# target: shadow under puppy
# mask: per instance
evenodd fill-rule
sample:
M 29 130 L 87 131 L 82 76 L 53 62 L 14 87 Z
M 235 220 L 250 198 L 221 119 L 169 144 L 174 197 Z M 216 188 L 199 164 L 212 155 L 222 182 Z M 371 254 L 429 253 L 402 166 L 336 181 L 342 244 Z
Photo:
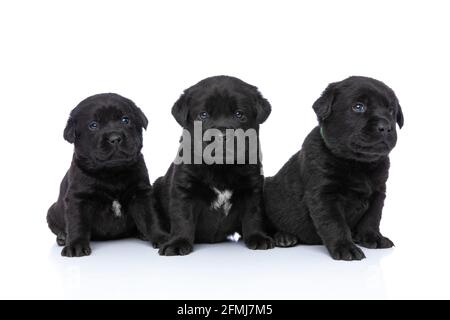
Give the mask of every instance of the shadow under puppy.
M 404 119 L 398 99 L 392 90 L 380 81 L 365 77 L 351 77 L 342 81 L 330 84 L 313 106 L 318 118 L 319 124 L 306 138 L 300 151 L 293 156 L 280 170 L 276 175 L 265 180 L 264 200 L 266 214 L 277 231 L 275 238 L 276 245 L 283 247 L 292 246 L 298 243 L 309 244 L 324 244 L 333 258 L 339 260 L 359 260 L 365 257 L 361 249 L 356 246 L 354 242 L 366 248 L 388 248 L 393 246 L 392 242 L 381 234 L 379 229 L 384 201 L 389 167 L 389 154 L 396 144 L 396 122 L 402 128 Z
M 165 176 L 159 178 L 154 184 L 155 197 L 157 201 L 157 208 L 170 218 L 171 231 L 169 241 L 161 246 L 159 253 L 163 255 L 187 255 L 193 250 L 193 243 L 211 243 L 223 241 L 236 232 L 241 234 L 246 245 L 251 249 L 268 249 L 273 247 L 273 240 L 265 233 L 262 210 L 262 197 L 263 177 L 261 173 L 262 168 L 259 153 L 255 162 L 251 164 L 247 156 L 247 162 L 237 162 L 237 156 L 222 163 L 215 162 L 211 164 L 203 152 L 206 147 L 205 141 L 201 141 L 200 161 L 172 163 Z M 219 133 L 219 144 L 237 138 L 228 132 L 239 129 L 246 130 L 254 130 L 257 147 L 259 152 L 259 125 L 265 121 L 271 112 L 271 107 L 269 103 L 254 86 L 248 84 L 237 78 L 226 76 L 218 76 L 205 79 L 186 90 L 172 108 L 172 114 L 180 125 L 184 128 L 182 144 L 192 144 L 191 157 L 199 154 L 195 150 L 195 125 L 201 124 L 201 135 L 206 136 L 212 129 Z M 194 139 L 190 142 L 186 141 L 186 131 Z M 244 153 L 248 151 L 249 138 L 246 142 Z M 226 149 L 222 156 L 226 156 Z
M 52 232 L 57 235 L 57 244 L 64 247 L 61 253 L 63 256 L 74 257 L 85 256 L 91 253 L 90 240 L 105 240 L 137 236 L 146 237 L 155 245 L 163 241 L 164 235 L 160 221 L 152 208 L 151 189 L 147 170 L 141 150 L 143 144 L 142 129 L 147 127 L 148 121 L 144 114 L 132 101 L 117 94 L 108 93 L 91 96 L 81 102 L 72 110 L 64 132 L 64 138 L 69 142 L 74 144 L 74 153 L 72 163 L 61 184 L 59 198 L 48 210 L 47 221 Z

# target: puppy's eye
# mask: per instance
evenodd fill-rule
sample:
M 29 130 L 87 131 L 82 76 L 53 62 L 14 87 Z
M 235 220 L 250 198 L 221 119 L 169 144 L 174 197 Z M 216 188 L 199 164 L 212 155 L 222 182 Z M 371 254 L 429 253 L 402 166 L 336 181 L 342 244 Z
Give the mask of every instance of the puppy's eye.
M 393 114 L 394 116 L 395 110 L 394 108 L 390 108 L 389 111 L 389 112 L 392 116 Z
M 203 111 L 199 113 L 198 117 L 200 120 L 204 120 L 208 118 L 209 116 L 209 114 L 205 111 Z
M 238 110 L 234 112 L 234 115 L 235 117 L 240 119 L 241 118 L 245 115 L 244 114 L 242 111 Z
M 366 111 L 366 106 L 362 103 L 356 103 L 352 108 L 353 111 L 360 113 L 362 113 Z
M 130 123 L 130 119 L 127 117 L 125 116 L 121 118 L 121 123 L 125 124 L 129 124 Z
M 90 121 L 89 128 L 91 130 L 97 130 L 99 125 L 98 124 L 96 121 L 92 121 L 91 123 Z

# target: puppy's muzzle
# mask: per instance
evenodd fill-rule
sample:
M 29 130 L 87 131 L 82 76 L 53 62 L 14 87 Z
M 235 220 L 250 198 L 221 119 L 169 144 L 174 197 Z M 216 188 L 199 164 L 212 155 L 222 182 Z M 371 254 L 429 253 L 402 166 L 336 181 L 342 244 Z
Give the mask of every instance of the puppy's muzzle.
M 377 123 L 376 127 L 377 131 L 381 136 L 385 137 L 389 135 L 392 131 L 393 127 L 392 126 L 389 122 L 384 120 L 381 120 Z
M 109 144 L 117 146 L 121 144 L 123 140 L 123 134 L 117 132 L 113 132 L 106 135 L 106 140 Z
M 220 128 L 216 128 L 220 131 L 221 134 L 217 137 L 220 139 L 224 141 L 231 140 L 229 139 L 234 139 L 235 133 L 234 135 L 235 129 L 233 128 L 218 127 Z

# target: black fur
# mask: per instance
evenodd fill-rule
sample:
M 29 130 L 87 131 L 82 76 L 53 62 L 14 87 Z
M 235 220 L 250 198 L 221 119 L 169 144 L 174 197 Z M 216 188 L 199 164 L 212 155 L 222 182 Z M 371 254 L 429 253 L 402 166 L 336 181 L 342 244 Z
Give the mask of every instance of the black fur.
M 155 182 L 154 187 L 159 210 L 170 217 L 171 225 L 170 240 L 160 248 L 160 255 L 184 255 L 193 251 L 193 243 L 211 243 L 224 241 L 228 235 L 238 232 L 242 235 L 247 246 L 252 249 L 267 249 L 273 247 L 273 240 L 263 231 L 262 200 L 263 177 L 261 173 L 261 164 L 258 158 L 258 163 L 237 165 L 225 164 L 172 164 L 166 174 Z M 205 79 L 186 90 L 172 108 L 172 114 L 179 124 L 193 134 L 193 124 L 201 112 L 207 111 L 210 116 L 207 120 L 203 120 L 203 130 L 217 128 L 223 131 L 228 128 L 235 129 L 245 129 L 254 128 L 258 133 L 260 124 L 266 120 L 271 111 L 271 105 L 262 96 L 256 88 L 236 78 L 224 76 L 218 76 Z M 233 191 L 231 199 L 232 206 L 227 216 L 224 213 L 223 208 L 215 209 L 210 206 L 216 195 L 213 189 Z M 232 115 L 239 109 L 245 115 L 238 119 Z
M 145 163 L 141 153 L 142 143 L 142 129 L 147 127 L 148 121 L 140 109 L 130 100 L 115 94 L 98 94 L 83 100 L 71 113 L 64 132 L 64 138 L 75 146 L 72 163 L 61 184 L 58 201 L 51 206 L 47 215 L 48 224 L 53 233 L 57 235 L 57 243 L 64 247 L 61 254 L 68 257 L 89 255 L 91 253 L 90 240 L 106 240 L 134 236 L 147 237 L 156 245 L 165 238 L 158 218 L 152 209 L 151 188 Z M 112 206 L 114 201 L 121 205 L 120 215 L 114 213 Z M 92 126 L 94 120 L 98 127 Z
M 380 81 L 364 77 L 351 77 L 339 82 L 330 84 L 313 106 L 319 121 L 319 126 L 313 129 L 304 142 L 301 150 L 286 163 L 276 175 L 265 180 L 264 200 L 266 214 L 276 230 L 274 237 L 277 246 L 292 246 L 298 243 L 309 244 L 324 244 L 334 259 L 357 260 L 364 258 L 364 254 L 354 243 L 370 248 L 387 248 L 393 246 L 392 242 L 381 234 L 379 228 L 386 188 L 389 166 L 388 154 L 396 144 L 396 121 L 401 129 L 403 125 L 403 114 L 397 98 L 392 90 Z M 361 105 L 365 106 L 366 112 L 356 112 Z

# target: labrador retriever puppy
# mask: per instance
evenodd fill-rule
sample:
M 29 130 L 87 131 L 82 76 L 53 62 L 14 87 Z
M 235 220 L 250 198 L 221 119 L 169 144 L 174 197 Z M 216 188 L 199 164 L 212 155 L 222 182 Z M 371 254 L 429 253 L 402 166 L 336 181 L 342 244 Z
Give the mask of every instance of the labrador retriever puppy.
M 379 228 L 383 205 L 386 194 L 386 183 L 389 167 L 389 153 L 397 143 L 396 122 L 402 128 L 404 120 L 399 102 L 393 91 L 383 83 L 371 78 L 354 76 L 329 85 L 318 100 L 313 105 L 319 124 L 306 138 L 300 151 L 293 156 L 280 170 L 276 175 L 265 180 L 264 192 L 265 212 L 277 232 L 274 237 L 277 246 L 285 247 L 297 244 L 324 244 L 333 258 L 339 260 L 359 260 L 365 257 L 362 251 L 355 243 L 368 248 L 388 248 L 393 246 L 392 241 L 382 235 Z
M 151 189 L 147 170 L 141 150 L 143 144 L 142 129 L 146 129 L 148 122 L 146 116 L 132 101 L 117 94 L 108 93 L 91 96 L 81 102 L 71 113 L 64 132 L 64 139 L 75 145 L 72 163 L 61 184 L 59 198 L 48 210 L 47 221 L 51 230 L 57 237 L 57 244 L 64 247 L 61 252 L 62 256 L 75 257 L 91 255 L 90 240 L 105 240 L 136 236 L 148 238 L 155 246 L 164 239 L 163 224 L 152 208 Z
M 172 163 L 165 176 L 159 178 L 154 184 L 154 191 L 158 209 L 170 218 L 170 240 L 161 246 L 159 251 L 160 255 L 186 255 L 192 251 L 194 243 L 213 243 L 226 240 L 228 236 L 237 233 L 241 234 L 246 245 L 251 249 L 268 249 L 273 247 L 273 240 L 266 234 L 262 211 L 263 181 L 261 161 L 259 151 L 254 162 L 250 161 L 250 144 L 259 149 L 259 125 L 265 121 L 271 112 L 270 104 L 255 87 L 237 78 L 226 76 L 215 76 L 203 80 L 184 91 L 172 109 L 172 114 L 178 123 L 184 128 L 183 132 L 182 145 L 189 147 L 183 157 L 200 155 L 198 161 L 185 161 Z M 224 146 L 229 142 L 235 142 L 236 134 L 239 129 L 243 132 L 253 132 L 255 138 L 251 144 L 249 138 L 245 140 L 244 150 L 246 161 L 234 154 L 228 157 L 230 149 Z M 206 135 L 219 145 L 215 155 L 221 160 L 226 157 L 225 161 L 212 161 L 206 154 L 208 148 Z M 224 152 L 222 156 L 217 155 L 223 146 Z M 212 139 L 210 132 L 218 134 Z M 200 150 L 195 151 L 196 143 Z M 202 137 L 195 137 L 200 132 Z M 230 150 L 235 152 L 237 147 Z M 196 131 L 198 124 L 200 129 Z

